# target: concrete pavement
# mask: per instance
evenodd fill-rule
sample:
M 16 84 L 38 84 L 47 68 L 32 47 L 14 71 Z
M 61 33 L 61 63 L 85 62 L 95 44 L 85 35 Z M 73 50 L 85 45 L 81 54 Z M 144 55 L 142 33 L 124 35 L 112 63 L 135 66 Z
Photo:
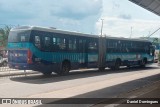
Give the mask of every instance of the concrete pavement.
M 4 77 L 13 76 L 24 75 L 31 74 L 35 74 L 40 73 L 35 71 L 29 70 L 25 70 L 27 71 L 22 70 L 10 69 L 12 68 L 4 67 L 0 67 L 0 77 Z
M 54 74 L 49 77 L 45 77 L 41 75 L 31 75 L 24 77 L 25 76 L 19 77 L 15 77 L 6 79 L 0 78 L 0 94 L 2 98 L 10 97 L 13 98 L 115 98 L 119 95 L 141 87 L 146 85 L 160 80 L 160 72 L 159 67 L 155 66 L 150 66 L 152 67 L 140 68 L 129 68 L 131 69 L 124 68 L 118 71 L 106 70 L 105 72 L 93 71 L 95 70 L 87 71 L 75 72 L 71 72 L 71 74 L 67 76 L 60 76 L 54 75 Z M 90 106 L 92 104 L 81 104 L 82 107 Z
M 108 79 L 101 81 L 94 82 L 89 84 L 84 84 L 79 86 L 66 88 L 66 89 L 59 90 L 50 92 L 37 94 L 35 95 L 29 96 L 29 98 L 54 98 L 52 97 L 59 98 L 67 98 L 75 96 L 86 93 L 105 88 L 118 85 L 123 83 L 133 81 L 139 79 L 145 78 L 151 76 L 157 75 L 160 74 L 160 71 L 154 70 L 151 72 L 145 72 L 145 75 L 143 71 L 143 73 L 138 73 L 128 76 L 129 75 L 125 76 L 124 76 L 117 78 L 112 79 Z M 107 98 L 107 96 L 99 96 L 102 97 Z

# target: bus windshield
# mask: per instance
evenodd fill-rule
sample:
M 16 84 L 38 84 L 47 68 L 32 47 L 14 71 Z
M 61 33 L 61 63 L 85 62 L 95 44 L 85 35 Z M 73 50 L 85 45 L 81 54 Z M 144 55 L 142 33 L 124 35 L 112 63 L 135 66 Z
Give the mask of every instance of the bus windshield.
M 8 42 L 28 42 L 30 37 L 30 32 L 32 31 L 10 31 L 8 39 Z

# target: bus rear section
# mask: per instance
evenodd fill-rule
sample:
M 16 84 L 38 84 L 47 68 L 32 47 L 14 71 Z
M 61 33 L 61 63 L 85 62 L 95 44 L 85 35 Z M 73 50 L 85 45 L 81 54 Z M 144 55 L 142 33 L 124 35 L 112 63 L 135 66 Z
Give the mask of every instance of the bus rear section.
M 29 30 L 25 30 L 15 29 L 13 31 L 13 28 L 10 32 L 8 39 L 8 64 L 10 68 L 19 69 L 23 70 L 30 69 L 29 65 L 32 63 L 32 53 L 29 48 L 30 46 L 29 40 L 30 38 L 30 32 Z
M 25 50 L 20 50 L 16 49 L 18 50 L 9 50 L 8 58 L 8 62 L 10 63 L 8 63 L 10 68 L 18 69 L 23 70 L 31 69 L 30 68 L 30 66 L 28 65 L 32 64 L 32 60 L 31 57 L 32 59 L 32 54 L 30 50 L 29 49 Z

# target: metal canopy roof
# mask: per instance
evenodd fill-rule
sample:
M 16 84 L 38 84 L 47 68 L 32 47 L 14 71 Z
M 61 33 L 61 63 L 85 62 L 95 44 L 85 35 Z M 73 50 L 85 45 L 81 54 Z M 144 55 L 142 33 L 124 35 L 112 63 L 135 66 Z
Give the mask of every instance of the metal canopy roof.
M 158 15 L 159 17 L 160 15 L 160 0 L 128 0 L 148 10 Z

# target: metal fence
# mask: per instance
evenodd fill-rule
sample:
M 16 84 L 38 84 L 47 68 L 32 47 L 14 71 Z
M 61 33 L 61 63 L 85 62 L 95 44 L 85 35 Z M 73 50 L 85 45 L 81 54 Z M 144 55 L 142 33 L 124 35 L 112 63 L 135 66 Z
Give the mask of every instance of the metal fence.
M 8 68 L 10 67 L 6 66 L 4 67 L 0 67 L 0 72 L 7 72 L 12 71 L 16 71 L 16 69 Z
M 0 49 L 0 77 L 11 77 L 15 76 L 24 75 L 26 76 L 28 74 L 37 74 L 39 73 L 31 70 L 23 70 L 13 69 L 8 67 L 8 50 L 4 49 Z
M 32 74 L 36 75 L 34 74 L 38 75 L 37 74 L 39 75 L 40 73 L 35 71 L 29 70 L 19 70 L 10 68 L 7 66 L 5 67 L 0 67 L 0 78 L 5 77 L 15 77 L 19 76 L 17 77 L 21 76 L 25 76 L 34 75 Z

